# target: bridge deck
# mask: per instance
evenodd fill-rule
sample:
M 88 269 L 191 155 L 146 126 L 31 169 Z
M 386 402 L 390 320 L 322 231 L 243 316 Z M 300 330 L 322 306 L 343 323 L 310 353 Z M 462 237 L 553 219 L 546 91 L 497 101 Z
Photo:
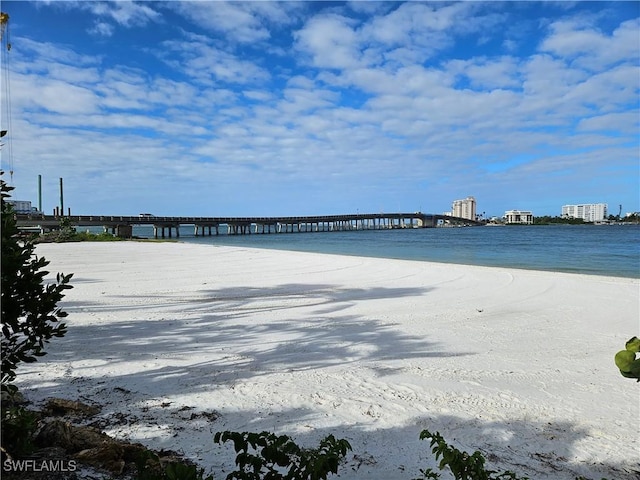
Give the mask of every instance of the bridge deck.
M 201 228 L 203 236 L 207 227 L 210 235 L 212 227 L 218 235 L 219 228 L 224 225 L 228 234 L 243 234 L 254 233 L 279 233 L 368 229 L 418 228 L 431 228 L 445 223 L 459 225 L 480 225 L 481 223 L 467 219 L 442 215 L 415 212 L 413 213 L 388 213 L 333 215 L 279 217 L 167 217 L 145 216 L 94 216 L 90 215 L 72 216 L 38 215 L 16 214 L 18 228 L 38 228 L 43 231 L 60 228 L 60 223 L 64 218 L 71 226 L 99 226 L 112 230 L 114 234 L 131 237 L 132 226 L 149 225 L 154 226 L 154 233 L 157 238 L 159 231 L 164 238 L 166 228 L 170 237 L 173 228 L 179 237 L 179 228 L 183 226 L 194 226 L 196 236 Z

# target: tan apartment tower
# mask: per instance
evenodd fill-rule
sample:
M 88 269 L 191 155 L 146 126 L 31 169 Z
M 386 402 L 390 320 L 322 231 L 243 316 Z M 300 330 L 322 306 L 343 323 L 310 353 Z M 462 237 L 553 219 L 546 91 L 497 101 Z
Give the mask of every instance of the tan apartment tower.
M 452 216 L 462 218 L 473 220 L 476 220 L 476 202 L 474 197 L 470 196 L 462 200 L 455 200 L 452 205 Z

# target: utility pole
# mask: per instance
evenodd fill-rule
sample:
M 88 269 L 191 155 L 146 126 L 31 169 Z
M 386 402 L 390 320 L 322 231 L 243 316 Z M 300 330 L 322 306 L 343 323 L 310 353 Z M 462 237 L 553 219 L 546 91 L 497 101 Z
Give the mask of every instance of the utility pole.
M 61 178 L 59 179 L 60 187 L 60 215 L 63 216 L 64 216 L 64 209 L 63 190 L 63 178 Z
M 42 206 L 42 175 L 38 175 L 38 209 L 39 213 L 43 213 Z

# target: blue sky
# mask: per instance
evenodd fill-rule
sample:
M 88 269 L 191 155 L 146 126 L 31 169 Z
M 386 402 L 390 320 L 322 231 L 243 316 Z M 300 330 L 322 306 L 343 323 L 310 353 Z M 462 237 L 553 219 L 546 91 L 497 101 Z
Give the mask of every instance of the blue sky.
M 640 2 L 287 2 L 139 2 L 4 2 L 1 9 L 10 15 L 8 35 L 12 48 L 3 58 L 2 69 L 9 69 L 9 91 L 2 75 L 2 128 L 10 130 L 1 153 L 3 170 L 13 170 L 14 199 L 37 201 L 37 175 L 43 175 L 43 209 L 49 214 L 58 203 L 58 178 L 64 178 L 64 204 L 76 214 L 139 214 L 209 216 L 300 215 L 411 211 L 438 213 L 450 210 L 452 201 L 474 195 L 480 213 L 502 216 L 507 209 L 532 210 L 535 215 L 560 215 L 562 204 L 609 203 L 610 213 L 640 211 Z

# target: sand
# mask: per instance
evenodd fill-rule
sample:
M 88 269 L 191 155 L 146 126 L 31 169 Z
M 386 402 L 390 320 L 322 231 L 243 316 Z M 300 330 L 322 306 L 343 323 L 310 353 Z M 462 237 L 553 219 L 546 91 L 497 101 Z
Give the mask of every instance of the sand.
M 482 450 L 493 469 L 509 469 L 532 478 L 573 479 L 577 476 L 615 479 L 638 478 L 639 462 L 640 385 L 620 375 L 612 359 L 627 339 L 640 333 L 640 280 L 610 277 L 180 243 L 120 242 L 39 245 L 36 252 L 50 260 L 51 279 L 58 272 L 73 273 L 72 286 L 61 305 L 69 314 L 67 335 L 50 343 L 47 357 L 19 369 L 18 385 L 36 405 L 52 395 L 104 405 L 101 414 L 109 434 L 157 448 L 179 450 L 220 479 L 234 469 L 232 446 L 212 443 L 216 431 L 267 431 L 290 435 L 302 446 L 313 446 L 330 433 L 351 443 L 353 450 L 334 478 L 384 480 L 417 478 L 421 468 L 437 468 L 426 441 L 418 440 L 421 430 L 439 431 L 450 443 L 466 451 Z

